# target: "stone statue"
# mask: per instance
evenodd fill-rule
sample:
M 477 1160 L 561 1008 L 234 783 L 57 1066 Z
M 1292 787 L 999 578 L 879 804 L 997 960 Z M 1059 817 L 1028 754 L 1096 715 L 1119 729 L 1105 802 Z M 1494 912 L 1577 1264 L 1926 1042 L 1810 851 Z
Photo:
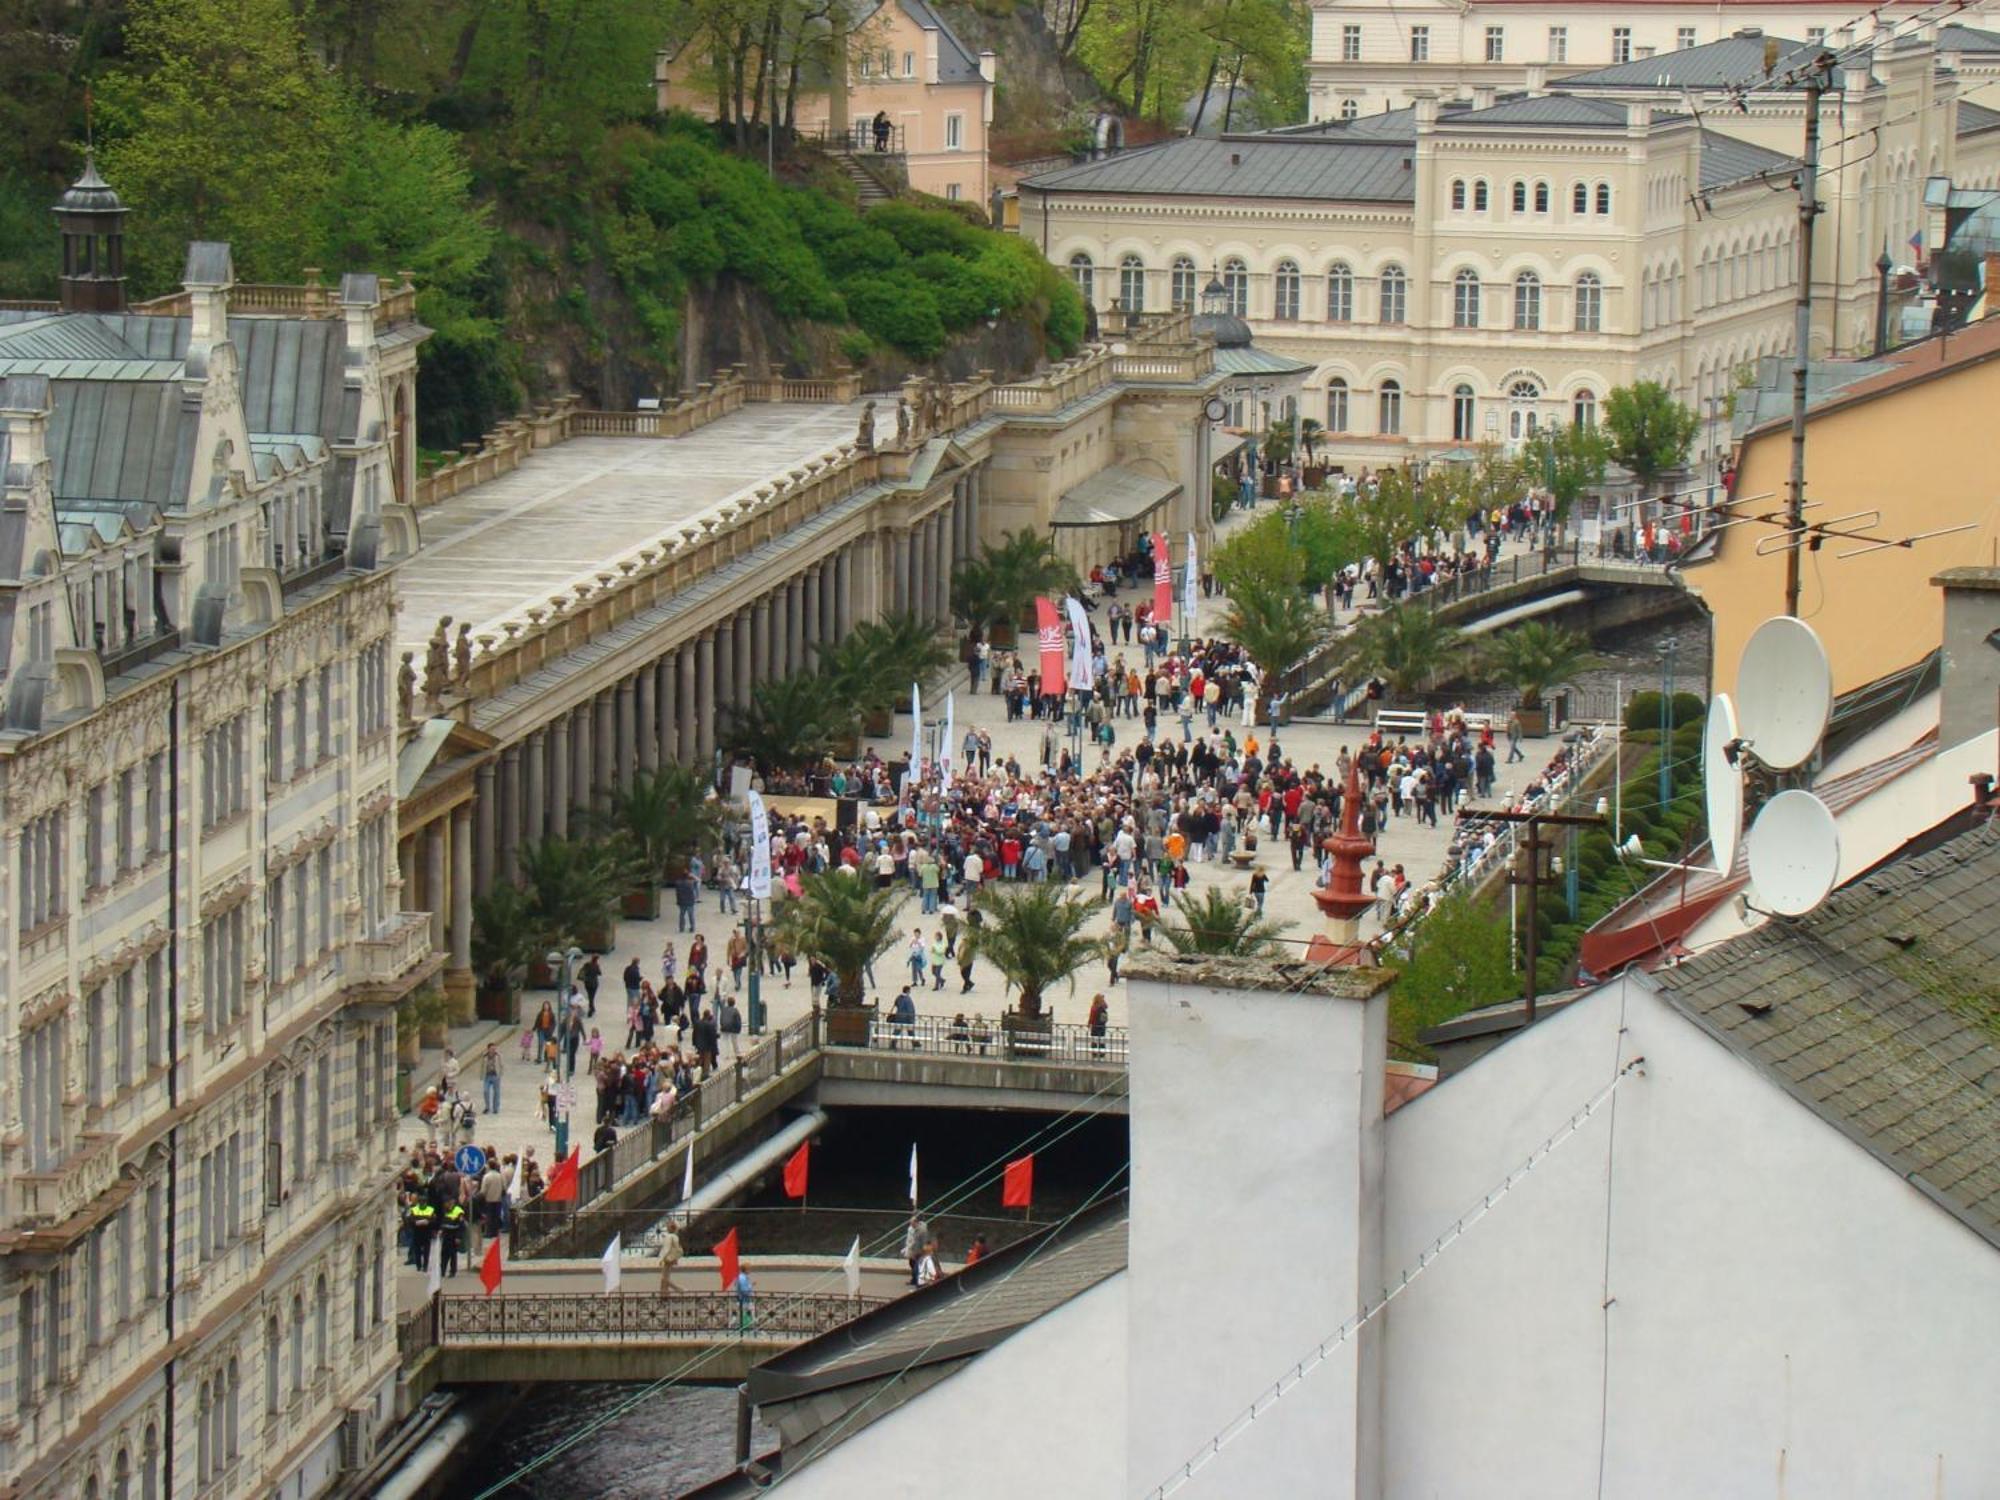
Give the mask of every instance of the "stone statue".
M 856 438 L 856 448 L 863 452 L 870 452 L 874 450 L 875 402 L 871 399 L 865 405 L 861 415 Z
M 460 624 L 454 648 L 454 660 L 453 681 L 455 686 L 464 687 L 469 678 L 472 650 L 469 624 Z
M 440 617 L 438 626 L 428 644 L 422 689 L 428 701 L 437 702 L 450 685 L 450 655 L 449 638 L 450 616 Z
M 947 382 L 939 381 L 930 387 L 929 395 L 930 405 L 930 417 L 928 425 L 932 433 L 944 433 L 949 427 L 951 400 L 951 389 Z
M 897 419 L 897 441 L 899 446 L 907 444 L 911 434 L 912 413 L 909 403 L 899 394 L 897 401 L 896 415 Z
M 413 719 L 414 697 L 417 680 L 417 674 L 414 664 L 414 652 L 405 650 L 402 654 L 397 680 L 399 712 L 402 721 L 407 722 Z

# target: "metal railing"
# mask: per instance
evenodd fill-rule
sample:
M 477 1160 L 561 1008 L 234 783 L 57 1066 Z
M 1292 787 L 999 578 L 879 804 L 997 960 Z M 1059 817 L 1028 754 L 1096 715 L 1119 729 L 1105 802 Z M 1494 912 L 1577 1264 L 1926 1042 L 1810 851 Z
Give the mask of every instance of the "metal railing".
M 438 1294 L 429 1309 L 437 1347 L 566 1341 L 662 1342 L 781 1335 L 805 1338 L 824 1333 L 887 1301 L 881 1298 L 850 1297 L 842 1293 L 782 1293 L 752 1303 L 747 1319 L 735 1294 L 723 1292 L 675 1292 L 664 1296 L 646 1292 L 623 1292 L 611 1295 L 595 1291 L 571 1293 L 529 1293 L 488 1297 Z
M 799 132 L 800 138 L 813 141 L 831 150 L 859 154 L 900 156 L 906 153 L 906 135 L 904 126 L 891 123 L 879 146 L 871 118 L 851 122 L 844 130 L 835 129 L 830 122 Z
M 406 1373 L 437 1344 L 437 1304 L 440 1299 L 435 1296 L 431 1301 L 410 1312 L 399 1315 L 397 1321 L 397 1337 L 399 1353 L 399 1368 Z
M 884 1013 L 872 1018 L 866 1045 L 870 1051 L 924 1053 L 943 1056 L 1009 1061 L 1052 1062 L 1125 1066 L 1128 1061 L 1128 1034 L 1124 1028 L 1108 1028 L 1101 1034 L 1092 1033 L 1088 1026 L 1071 1023 L 1052 1024 L 1045 1029 L 1008 1029 L 1001 1020 L 971 1020 L 958 1016 L 918 1015 L 913 1022 L 899 1023 Z

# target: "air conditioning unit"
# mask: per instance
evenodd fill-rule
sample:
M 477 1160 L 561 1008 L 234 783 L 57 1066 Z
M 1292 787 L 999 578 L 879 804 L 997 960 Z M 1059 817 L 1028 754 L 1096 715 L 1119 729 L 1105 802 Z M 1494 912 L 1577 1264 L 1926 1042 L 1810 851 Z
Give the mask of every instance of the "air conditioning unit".
M 349 1408 L 344 1415 L 340 1432 L 340 1467 L 343 1472 L 359 1472 L 373 1464 L 376 1454 L 376 1428 L 374 1407 L 370 1405 Z

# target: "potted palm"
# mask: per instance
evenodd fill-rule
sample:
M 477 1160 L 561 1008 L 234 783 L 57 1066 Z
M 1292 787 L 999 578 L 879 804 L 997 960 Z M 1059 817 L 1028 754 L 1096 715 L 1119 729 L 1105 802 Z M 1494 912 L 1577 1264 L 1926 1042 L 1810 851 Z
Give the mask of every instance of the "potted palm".
M 1167 943 L 1177 954 L 1271 958 L 1281 952 L 1277 938 L 1294 924 L 1263 918 L 1247 900 L 1213 885 L 1192 901 L 1183 896 L 1177 920 L 1172 914 L 1162 921 L 1159 930 Z
M 828 1043 L 835 1045 L 867 1046 L 875 1008 L 863 1004 L 864 978 L 873 961 L 892 946 L 900 930 L 899 910 L 908 893 L 904 886 L 876 889 L 859 875 L 838 868 L 803 878 L 799 895 L 783 902 L 775 913 L 774 936 L 780 947 L 821 962 L 835 975 L 836 987 L 826 1018 Z
M 406 995 L 398 1003 L 396 1009 L 396 1038 L 398 1062 L 404 1070 L 413 1068 L 418 1064 L 422 1045 L 418 1001 L 416 995 Z
M 428 1048 L 442 1048 L 446 1043 L 448 1035 L 447 1001 L 441 990 L 433 986 L 426 986 L 415 994 L 413 1002 L 420 1046 Z
M 659 918 L 661 887 L 677 880 L 687 870 L 691 856 L 716 848 L 720 835 L 721 810 L 703 775 L 688 767 L 670 763 L 654 771 L 639 771 L 628 784 L 608 790 L 588 821 L 597 836 L 614 847 L 630 878 L 621 894 L 621 916 L 648 921 Z
M 629 856 L 600 842 L 554 838 L 521 844 L 517 857 L 522 882 L 528 896 L 527 929 L 542 952 L 574 945 L 600 953 L 610 951 L 618 900 L 630 877 Z M 543 983 L 553 984 L 553 976 L 544 976 Z
M 1545 621 L 1532 619 L 1496 635 L 1485 647 L 1482 663 L 1487 672 L 1514 687 L 1519 696 L 1516 712 L 1525 735 L 1540 736 L 1549 732 L 1546 692 L 1587 668 L 1594 659 L 1586 636 Z
M 1361 620 L 1346 638 L 1342 671 L 1351 677 L 1380 677 L 1397 696 L 1408 697 L 1425 691 L 1435 680 L 1468 662 L 1466 637 L 1441 621 L 1424 605 L 1404 603 Z
M 1221 625 L 1225 634 L 1240 645 L 1259 669 L 1259 700 L 1276 689 L 1282 675 L 1324 643 L 1332 632 L 1332 620 L 1311 597 L 1286 581 L 1260 581 L 1241 585 L 1231 595 L 1231 606 Z
M 994 887 L 980 894 L 981 924 L 967 930 L 975 956 L 992 964 L 1021 993 L 1017 1009 L 1002 1014 L 1002 1025 L 1010 1050 L 1046 1055 L 1053 1019 L 1044 1011 L 1043 996 L 1057 983 L 1070 980 L 1077 969 L 1104 952 L 1104 940 L 1084 936 L 1082 931 L 1102 903 L 1097 899 L 1073 894 L 1070 888 L 1049 881 L 1025 885 Z
M 474 900 L 471 954 L 477 985 L 475 1002 L 477 1015 L 484 1019 L 509 1022 L 518 1021 L 517 996 L 532 964 L 545 952 L 533 941 L 529 899 L 522 887 L 502 881 Z
M 817 673 L 798 673 L 757 683 L 747 703 L 727 710 L 720 738 L 723 751 L 764 771 L 800 769 L 820 761 L 854 733 L 859 718 L 852 706 L 832 699 L 824 679 Z
M 1005 581 L 987 557 L 972 557 L 957 563 L 951 578 L 951 605 L 954 615 L 971 630 L 983 630 L 994 647 L 1012 647 L 1017 639 L 1018 607 Z

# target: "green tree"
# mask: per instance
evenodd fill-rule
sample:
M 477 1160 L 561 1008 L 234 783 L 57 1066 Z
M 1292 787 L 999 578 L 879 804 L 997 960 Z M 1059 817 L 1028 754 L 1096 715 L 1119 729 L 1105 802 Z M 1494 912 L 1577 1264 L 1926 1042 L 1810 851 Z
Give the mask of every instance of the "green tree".
M 1221 588 L 1232 596 L 1240 591 L 1296 589 L 1306 577 L 1305 557 L 1289 537 L 1283 512 L 1270 509 L 1247 525 L 1232 532 L 1214 551 L 1210 565 Z
M 1440 621 L 1433 611 L 1420 604 L 1402 603 L 1359 621 L 1344 639 L 1343 673 L 1351 678 L 1374 677 L 1381 678 L 1398 697 L 1407 697 L 1427 690 L 1435 681 L 1470 662 L 1470 651 L 1464 634 Z
M 835 700 L 827 693 L 825 680 L 817 672 L 801 672 L 755 684 L 747 704 L 726 708 L 720 740 L 722 749 L 767 771 L 800 769 L 817 762 L 855 732 L 860 715 L 855 704 Z
M 1484 672 L 1508 683 L 1520 693 L 1520 707 L 1525 710 L 1540 709 L 1546 691 L 1575 677 L 1595 660 L 1586 636 L 1542 620 L 1529 620 L 1498 633 L 1486 642 L 1479 658 Z
M 1407 928 L 1409 949 L 1390 991 L 1389 1026 L 1392 1045 L 1405 1057 L 1429 1058 L 1429 1050 L 1417 1040 L 1421 1033 L 1469 1011 L 1519 995 L 1521 982 L 1512 964 L 1507 924 L 1499 915 L 1478 906 L 1464 892 L 1454 892 L 1422 919 Z
M 1612 442 L 1600 427 L 1585 423 L 1552 424 L 1539 428 L 1527 441 L 1522 459 L 1529 475 L 1552 496 L 1559 521 L 1567 518 L 1577 499 L 1602 482 Z
M 547 950 L 535 933 L 531 896 L 520 885 L 498 880 L 487 892 L 473 899 L 472 966 L 482 988 L 512 992 L 520 987 L 529 966 Z
M 1277 677 L 1322 645 L 1332 634 L 1332 620 L 1311 596 L 1301 593 L 1296 587 L 1259 584 L 1238 589 L 1231 595 L 1230 606 L 1222 622 L 1222 633 L 1244 649 L 1260 671 L 1260 696 L 1269 692 Z
M 1045 993 L 1059 982 L 1070 980 L 1080 966 L 1103 952 L 1103 941 L 1083 936 L 1083 930 L 1101 902 L 1071 895 L 1066 887 L 1051 881 L 1016 885 L 996 885 L 982 891 L 978 899 L 984 922 L 966 930 L 975 956 L 993 964 L 1020 993 L 1019 1010 L 1024 1017 L 1040 1016 Z
M 1027 527 L 1005 535 L 999 542 L 984 544 L 978 557 L 962 561 L 954 571 L 952 585 L 954 612 L 962 619 L 987 625 L 1019 625 L 1037 596 L 1055 597 L 1080 587 L 1075 569 L 1055 551 L 1052 539 Z
M 1677 401 L 1667 387 L 1656 382 L 1643 381 L 1611 389 L 1604 403 L 1603 425 L 1610 438 L 1610 457 L 1633 474 L 1643 491 L 1650 492 L 1665 472 L 1685 462 L 1701 423 L 1695 412 Z
M 629 856 L 600 842 L 578 839 L 552 838 L 522 843 L 517 854 L 521 882 L 527 897 L 522 920 L 536 951 L 566 947 L 609 928 L 614 919 L 617 902 L 630 877 Z
M 909 893 L 902 885 L 877 890 L 862 876 L 839 868 L 803 877 L 799 896 L 783 900 L 776 908 L 774 926 L 777 943 L 793 952 L 821 961 L 837 978 L 837 1003 L 853 1007 L 862 1004 L 865 971 L 898 937 L 900 908 Z
M 1262 918 L 1243 898 L 1211 885 L 1192 901 L 1183 896 L 1175 915 L 1169 914 L 1159 927 L 1163 937 L 1175 952 L 1183 954 L 1225 954 L 1246 957 L 1269 957 L 1281 952 L 1277 938 L 1295 924 Z
M 657 886 L 673 883 L 687 868 L 691 857 L 715 848 L 721 839 L 721 807 L 711 794 L 706 778 L 690 767 L 669 763 L 653 771 L 638 771 L 630 781 L 604 792 L 588 823 L 602 840 L 623 842 L 635 871 L 649 884 Z

